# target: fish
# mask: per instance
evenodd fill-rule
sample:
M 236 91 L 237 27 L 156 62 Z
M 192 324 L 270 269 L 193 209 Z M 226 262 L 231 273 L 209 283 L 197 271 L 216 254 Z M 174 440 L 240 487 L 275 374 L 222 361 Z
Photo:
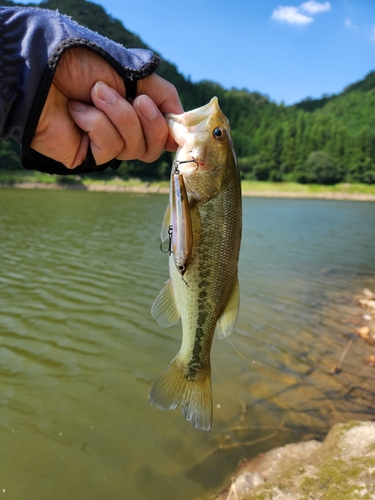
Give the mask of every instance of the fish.
M 171 252 L 169 258 L 169 279 L 153 303 L 151 313 L 161 327 L 171 327 L 181 318 L 182 328 L 182 341 L 180 350 L 161 376 L 154 384 L 149 395 L 149 403 L 162 410 L 174 410 L 180 405 L 183 416 L 198 430 L 208 431 L 212 428 L 213 412 L 210 355 L 213 338 L 216 332 L 220 339 L 228 336 L 235 328 L 238 316 L 240 297 L 238 277 L 238 263 L 241 240 L 242 220 L 241 186 L 239 169 L 230 132 L 229 121 L 220 109 L 217 97 L 213 97 L 209 103 L 199 108 L 180 114 L 165 114 L 170 133 L 178 145 L 172 169 L 169 206 L 166 211 L 161 232 L 161 238 L 172 237 L 175 230 L 180 232 L 176 236 L 184 254 L 183 275 Z M 177 185 L 185 187 L 187 199 L 179 197 L 175 189 Z M 177 211 L 183 222 L 176 228 Z

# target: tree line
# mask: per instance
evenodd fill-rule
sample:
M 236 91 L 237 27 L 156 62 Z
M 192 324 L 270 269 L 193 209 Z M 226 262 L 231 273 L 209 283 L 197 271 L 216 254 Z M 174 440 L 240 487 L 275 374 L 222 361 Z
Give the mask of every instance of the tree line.
M 219 99 L 220 106 L 230 121 L 233 139 L 243 179 L 270 181 L 294 181 L 302 183 L 334 184 L 342 181 L 375 184 L 375 72 L 371 72 L 361 81 L 348 86 L 341 94 L 313 100 L 307 99 L 293 106 L 279 105 L 270 101 L 266 96 L 243 89 L 225 89 L 218 84 L 210 81 L 193 83 L 182 75 L 174 64 L 163 60 L 157 71 L 159 75 L 172 82 L 178 90 L 184 109 L 188 110 L 206 104 L 215 94 Z M 135 47 L 148 48 L 141 39 L 125 29 L 121 22 L 108 15 L 101 6 L 82 0 L 48 0 L 39 5 L 45 8 L 56 9 L 71 16 L 78 22 L 130 48 Z M 173 159 L 170 153 L 165 152 L 155 163 L 147 164 L 137 161 L 124 162 L 116 173 L 124 178 L 137 177 L 146 180 L 168 178 Z M 16 170 L 21 168 L 18 156 L 18 145 L 11 141 L 3 141 L 0 145 L 0 170 Z M 0 5 L 18 5 L 7 0 L 0 0 Z

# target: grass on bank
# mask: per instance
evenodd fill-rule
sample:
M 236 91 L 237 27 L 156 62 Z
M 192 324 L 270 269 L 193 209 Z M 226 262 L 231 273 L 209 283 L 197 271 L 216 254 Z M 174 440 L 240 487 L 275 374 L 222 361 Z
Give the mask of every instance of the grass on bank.
M 0 171 L 0 185 L 9 186 L 20 183 L 39 183 L 50 184 L 77 185 L 81 184 L 86 185 L 99 185 L 103 184 L 111 186 L 139 186 L 162 187 L 168 187 L 169 181 L 155 181 L 145 182 L 138 179 L 134 179 L 124 180 L 119 177 L 106 175 L 103 173 L 99 173 L 94 177 L 90 176 L 63 176 L 51 175 L 38 172 L 20 171 Z M 375 184 L 345 183 L 341 183 L 334 185 L 306 184 L 300 184 L 292 182 L 282 182 L 250 181 L 246 180 L 241 182 L 243 191 L 275 193 L 277 192 L 306 194 L 331 193 L 366 194 L 375 195 Z
M 5 186 L 10 186 L 22 183 L 33 183 L 71 185 L 101 185 L 126 186 L 146 186 L 169 187 L 169 181 L 145 182 L 138 179 L 134 179 L 124 180 L 117 176 L 109 175 L 105 172 L 99 172 L 94 176 L 88 176 L 70 175 L 68 176 L 52 175 L 35 171 L 0 171 L 0 185 Z
M 363 194 L 375 195 L 375 184 L 347 183 L 341 183 L 333 185 L 309 184 L 302 184 L 291 182 L 278 182 L 256 181 L 246 181 L 242 181 L 242 189 L 245 193 L 247 191 L 270 192 L 289 192 L 305 194 L 334 193 Z

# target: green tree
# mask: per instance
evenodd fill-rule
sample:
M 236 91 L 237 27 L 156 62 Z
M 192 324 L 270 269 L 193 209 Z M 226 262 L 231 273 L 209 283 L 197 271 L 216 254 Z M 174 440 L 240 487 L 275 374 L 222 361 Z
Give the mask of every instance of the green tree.
M 311 153 L 305 163 L 305 167 L 304 171 L 310 179 L 310 182 L 315 182 L 321 184 L 334 184 L 342 180 L 342 176 L 339 170 L 335 164 L 333 160 L 329 155 L 322 151 L 316 151 Z
M 374 183 L 375 169 L 375 72 L 369 73 L 364 79 L 349 86 L 341 94 L 330 96 L 326 95 L 319 99 L 308 99 L 293 106 L 277 105 L 263 95 L 243 89 L 225 89 L 217 83 L 207 80 L 194 83 L 179 72 L 176 65 L 168 61 L 162 61 L 157 72 L 176 86 L 185 109 L 189 110 L 205 104 L 214 96 L 218 97 L 221 108 L 230 121 L 232 135 L 240 166 L 242 177 L 263 180 L 296 180 L 300 182 L 312 182 L 335 183 L 342 179 L 351 182 Z M 125 28 L 121 22 L 109 16 L 101 6 L 86 0 L 44 0 L 40 6 L 57 10 L 71 16 L 78 22 L 128 47 L 148 48 L 142 39 Z M 168 178 L 172 158 L 170 154 L 164 154 L 159 160 L 150 165 L 135 161 L 124 163 L 115 175 L 139 177 L 143 179 Z M 0 147 L 0 169 L 19 169 L 18 148 L 14 144 L 2 143 Z M 0 0 L 0 5 L 18 5 L 7 0 Z

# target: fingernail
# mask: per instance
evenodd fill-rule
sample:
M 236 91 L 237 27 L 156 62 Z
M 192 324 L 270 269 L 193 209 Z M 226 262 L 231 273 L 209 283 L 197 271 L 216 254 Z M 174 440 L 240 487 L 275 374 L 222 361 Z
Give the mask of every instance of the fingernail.
M 157 110 L 156 106 L 153 102 L 152 100 L 145 96 L 140 96 L 138 100 L 138 108 L 141 115 L 147 120 L 154 120 L 157 115 Z
M 87 105 L 81 102 L 75 101 L 70 101 L 69 104 L 69 108 L 75 111 L 82 112 L 87 109 Z
M 110 104 L 114 102 L 116 98 L 116 93 L 107 85 L 103 82 L 97 82 L 95 85 L 95 93 L 98 98 L 108 104 Z

